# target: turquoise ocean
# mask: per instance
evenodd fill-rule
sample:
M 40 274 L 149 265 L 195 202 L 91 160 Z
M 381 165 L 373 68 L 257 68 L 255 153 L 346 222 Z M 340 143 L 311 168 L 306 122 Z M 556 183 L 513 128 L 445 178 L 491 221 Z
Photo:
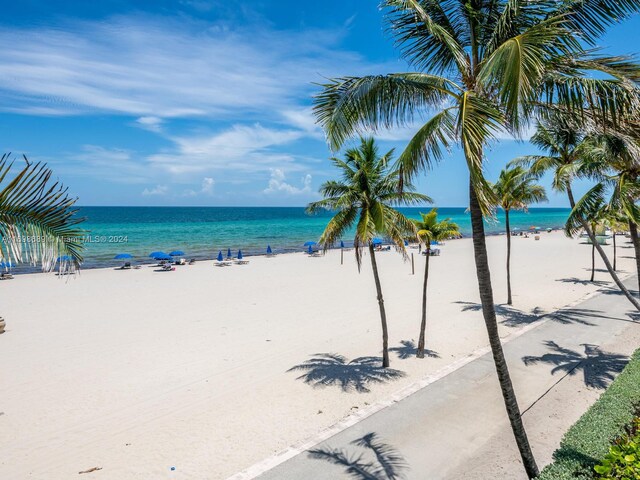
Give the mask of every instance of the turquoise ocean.
M 88 232 L 85 238 L 84 269 L 119 265 L 113 258 L 117 253 L 132 253 L 136 262 L 150 261 L 148 254 L 153 251 L 164 251 L 183 250 L 186 258 L 207 259 L 214 258 L 220 250 L 226 252 L 229 247 L 235 255 L 240 248 L 245 255 L 264 254 L 268 244 L 276 252 L 305 251 L 304 242 L 317 240 L 331 216 L 330 211 L 315 215 L 306 215 L 304 207 L 81 207 L 79 214 L 87 219 L 81 226 Z M 531 208 L 528 213 L 514 211 L 511 215 L 511 227 L 526 230 L 533 226 L 544 228 L 562 228 L 569 213 L 569 208 Z M 458 223 L 464 236 L 471 236 L 470 218 L 465 208 L 438 208 L 440 218 L 449 218 Z M 487 233 L 496 234 L 504 232 L 504 213 L 498 212 L 497 221 L 486 222 Z M 402 208 L 402 212 L 410 218 L 419 218 L 419 212 L 426 212 L 430 208 Z M 353 232 L 343 238 L 346 245 L 351 244 Z

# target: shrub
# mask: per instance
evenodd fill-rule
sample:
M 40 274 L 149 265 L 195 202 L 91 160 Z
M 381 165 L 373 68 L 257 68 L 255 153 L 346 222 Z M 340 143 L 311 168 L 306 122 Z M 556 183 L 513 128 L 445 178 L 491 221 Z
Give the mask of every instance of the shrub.
M 622 436 L 609 448 L 609 452 L 600 464 L 595 466 L 595 470 L 598 474 L 597 479 L 614 480 L 628 480 L 640 478 L 640 435 L 637 428 L 640 427 L 640 418 L 636 417 L 631 428 L 630 432 Z

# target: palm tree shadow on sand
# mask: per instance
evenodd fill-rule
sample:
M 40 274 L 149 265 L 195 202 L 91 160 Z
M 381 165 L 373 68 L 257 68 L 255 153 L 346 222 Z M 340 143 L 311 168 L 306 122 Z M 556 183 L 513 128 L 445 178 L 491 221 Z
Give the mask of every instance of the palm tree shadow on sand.
M 398 358 L 403 360 L 411 358 L 415 358 L 417 353 L 417 346 L 413 340 L 403 340 L 400 347 L 394 347 L 389 349 L 390 352 L 394 352 Z M 425 357 L 436 358 L 440 358 L 439 354 L 432 350 L 424 349 Z
M 370 433 L 354 441 L 350 444 L 359 447 L 360 452 L 351 453 L 345 449 L 335 449 L 329 448 L 313 449 L 308 452 L 310 458 L 322 460 L 344 468 L 344 472 L 351 478 L 357 480 L 400 480 L 407 477 L 403 474 L 409 468 L 403 456 L 393 447 L 380 441 L 375 433 Z
M 381 357 L 359 357 L 350 361 L 344 356 L 337 354 L 322 353 L 315 356 L 301 364 L 290 368 L 287 372 L 300 371 L 306 372 L 296 378 L 316 388 L 339 386 L 343 392 L 353 392 L 366 393 L 371 390 L 367 387 L 372 384 L 380 384 L 406 376 L 404 372 L 390 368 L 383 368 Z
M 563 324 L 581 324 L 587 326 L 594 326 L 594 323 L 590 322 L 589 319 L 602 318 L 600 319 L 625 320 L 611 317 L 598 310 L 579 308 L 565 308 L 549 314 L 544 314 L 542 310 L 538 307 L 534 308 L 531 312 L 526 312 L 510 307 L 503 305 L 495 305 L 496 313 L 501 318 L 500 323 L 509 327 L 516 327 L 530 324 L 535 322 L 544 318 Z M 464 305 L 461 311 L 481 311 L 482 306 L 477 303 L 457 301 L 456 303 Z
M 577 351 L 562 347 L 552 340 L 544 343 L 551 351 L 541 356 L 529 356 L 521 357 L 526 366 L 544 363 L 555 365 L 550 373 L 554 374 L 563 372 L 567 375 L 575 375 L 582 369 L 585 386 L 596 389 L 605 389 L 618 373 L 622 371 L 630 359 L 624 355 L 604 352 L 597 346 L 589 344 L 581 344 L 584 348 L 584 354 Z

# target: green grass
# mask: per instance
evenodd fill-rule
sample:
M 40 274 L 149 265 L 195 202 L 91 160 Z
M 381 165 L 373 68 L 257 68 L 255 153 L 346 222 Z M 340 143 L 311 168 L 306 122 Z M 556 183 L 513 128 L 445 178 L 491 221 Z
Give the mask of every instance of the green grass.
M 565 435 L 558 450 L 554 454 L 554 462 L 544 469 L 538 478 L 540 480 L 573 480 L 580 479 L 584 480 L 596 478 L 594 468 L 607 454 L 612 443 L 619 436 L 624 433 L 624 427 L 632 422 L 637 412 L 640 401 L 640 348 L 634 354 L 626 367 L 597 401 L 569 430 Z

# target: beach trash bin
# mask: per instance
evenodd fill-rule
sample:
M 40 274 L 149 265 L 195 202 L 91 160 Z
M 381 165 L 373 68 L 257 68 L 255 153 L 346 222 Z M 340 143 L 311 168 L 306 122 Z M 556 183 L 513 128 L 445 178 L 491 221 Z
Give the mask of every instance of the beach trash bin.
M 540 240 L 540 236 L 538 235 L 537 235 L 534 237 L 536 241 Z

